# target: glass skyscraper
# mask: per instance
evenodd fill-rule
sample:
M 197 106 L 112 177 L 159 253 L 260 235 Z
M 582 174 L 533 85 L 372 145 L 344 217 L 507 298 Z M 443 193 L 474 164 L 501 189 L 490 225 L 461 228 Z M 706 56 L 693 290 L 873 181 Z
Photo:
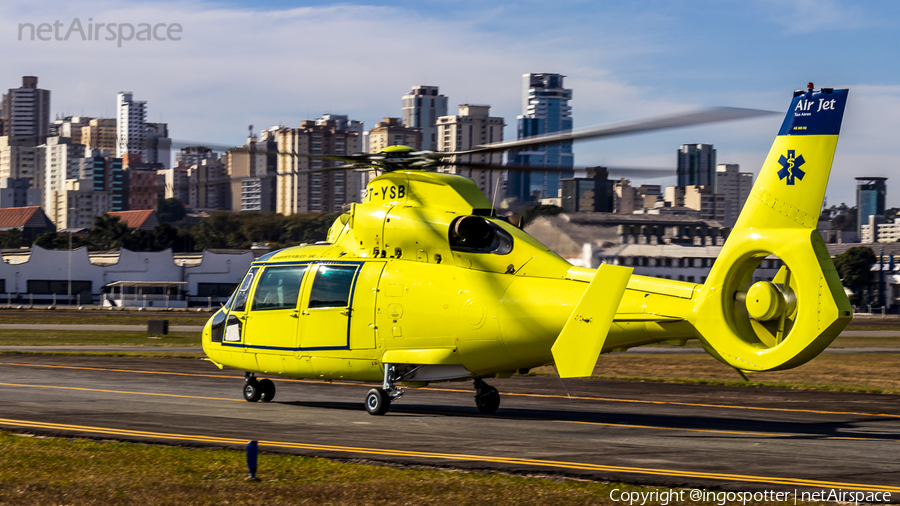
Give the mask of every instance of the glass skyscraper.
M 699 186 L 706 186 L 711 188 L 712 193 L 718 193 L 717 182 L 717 172 L 716 151 L 712 144 L 684 144 L 678 150 L 677 173 L 677 186 L 682 188 L 690 185 Z
M 865 224 L 869 224 L 869 217 L 873 215 L 880 216 L 884 216 L 885 212 L 886 184 L 886 177 L 857 177 L 857 215 L 858 219 L 857 228 L 857 233 L 861 236 L 861 226 Z
M 564 76 L 560 74 L 542 73 L 523 74 L 523 114 L 517 117 L 517 138 L 521 139 L 572 130 L 571 108 L 568 101 L 572 99 L 572 90 L 564 88 Z M 517 197 L 521 202 L 532 202 L 544 198 L 555 198 L 559 196 L 561 178 L 573 178 L 574 171 L 551 170 L 559 167 L 574 168 L 572 146 L 571 142 L 558 144 L 533 146 L 523 150 L 513 150 L 509 152 L 508 163 L 517 165 L 540 166 L 548 167 L 548 171 L 537 171 L 527 172 L 510 170 L 507 188 L 508 197 Z

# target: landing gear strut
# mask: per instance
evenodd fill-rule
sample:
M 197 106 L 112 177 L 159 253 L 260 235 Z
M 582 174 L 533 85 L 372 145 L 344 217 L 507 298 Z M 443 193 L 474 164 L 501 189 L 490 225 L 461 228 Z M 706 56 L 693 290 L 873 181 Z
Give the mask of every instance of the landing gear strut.
M 275 384 L 271 380 L 267 379 L 257 380 L 254 374 L 249 372 L 245 374 L 245 381 L 243 389 L 243 397 L 249 402 L 257 402 L 261 400 L 264 402 L 271 402 L 274 398 L 276 390 Z
M 476 379 L 474 383 L 475 391 L 476 389 L 475 400 L 476 406 L 481 413 L 490 414 L 496 412 L 499 407 L 500 401 L 499 393 L 496 388 L 490 386 L 481 379 Z
M 399 398 L 404 392 L 394 386 L 394 383 L 399 380 L 394 364 L 384 364 L 384 380 L 382 388 L 373 388 L 366 394 L 365 404 L 367 412 L 372 415 L 384 415 L 389 410 L 392 400 Z

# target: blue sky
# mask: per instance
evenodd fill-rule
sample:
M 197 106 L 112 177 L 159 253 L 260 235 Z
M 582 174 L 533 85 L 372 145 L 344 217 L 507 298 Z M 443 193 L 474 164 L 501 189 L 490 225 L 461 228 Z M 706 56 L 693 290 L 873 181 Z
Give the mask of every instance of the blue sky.
M 567 75 L 566 85 L 574 90 L 573 115 L 576 128 L 665 114 L 705 106 L 726 105 L 784 111 L 794 90 L 813 80 L 817 86 L 849 87 L 851 92 L 828 195 L 828 203 L 854 202 L 854 175 L 888 176 L 888 205 L 900 207 L 900 189 L 892 192 L 900 156 L 900 56 L 897 49 L 900 3 L 872 2 L 743 0 L 739 1 L 605 2 L 583 1 L 461 1 L 341 2 L 229 1 L 145 2 L 86 0 L 79 2 L 6 2 L 0 13 L 0 88 L 18 87 L 21 75 L 38 75 L 41 87 L 52 90 L 53 113 L 112 116 L 116 92 L 127 90 L 148 103 L 148 120 L 168 122 L 172 138 L 230 144 L 241 144 L 248 127 L 292 126 L 325 113 L 347 114 L 371 127 L 383 117 L 400 116 L 401 96 L 416 84 L 438 85 L 451 103 L 490 103 L 493 114 L 506 118 L 506 138 L 515 137 L 515 116 L 521 113 L 521 74 L 528 72 L 557 72 Z M 706 142 L 716 145 L 719 163 L 740 163 L 743 170 L 758 172 L 782 118 L 775 117 L 583 143 L 574 148 L 577 165 L 674 166 L 676 148 L 683 143 Z M 74 18 L 107 23 L 177 23 L 183 27 L 180 41 L 96 41 L 18 40 L 19 23 L 62 23 L 67 28 Z

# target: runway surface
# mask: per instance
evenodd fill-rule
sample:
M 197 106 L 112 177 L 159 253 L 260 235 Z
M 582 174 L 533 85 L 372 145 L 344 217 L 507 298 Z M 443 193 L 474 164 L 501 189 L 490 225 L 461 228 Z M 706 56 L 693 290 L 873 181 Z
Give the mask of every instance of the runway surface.
M 558 378 L 550 376 L 522 376 L 488 381 L 502 392 L 501 409 L 493 416 L 480 415 L 474 407 L 471 383 L 436 384 L 424 389 L 409 389 L 385 417 L 369 416 L 362 407 L 368 384 L 275 379 L 278 390 L 274 403 L 247 403 L 241 398 L 242 374 L 198 359 L 29 355 L 0 355 L 0 428 L 22 432 L 106 439 L 239 448 L 249 440 L 258 440 L 263 451 L 430 466 L 540 474 L 548 473 L 662 486 L 717 487 L 736 491 L 829 489 L 887 491 L 900 499 L 900 396 L 886 395 L 590 380 L 565 380 L 566 391 Z M 265 477 L 265 455 L 260 460 L 260 476 Z

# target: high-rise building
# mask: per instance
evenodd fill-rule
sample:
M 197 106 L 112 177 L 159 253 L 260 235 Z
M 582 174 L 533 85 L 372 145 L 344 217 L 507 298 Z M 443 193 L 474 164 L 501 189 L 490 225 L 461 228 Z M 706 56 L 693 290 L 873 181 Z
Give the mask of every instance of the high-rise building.
M 333 122 L 335 129 L 341 131 L 356 132 L 361 136 L 365 130 L 363 121 L 354 120 L 350 120 L 348 115 L 343 115 L 325 114 L 320 118 L 315 120 L 316 125 L 324 125 L 329 122 Z M 268 130 L 268 132 L 275 132 L 284 127 L 273 127 Z M 261 132 L 261 136 L 265 135 L 264 132 Z
M 417 128 L 408 128 L 401 122 L 399 118 L 385 118 L 369 131 L 368 148 L 368 153 L 375 153 L 389 146 L 400 145 L 408 146 L 417 150 L 421 149 L 422 141 L 422 132 Z
M 350 170 L 298 173 L 305 170 L 332 167 L 344 162 L 319 159 L 279 155 L 277 162 L 276 211 L 285 215 L 310 212 L 339 212 L 344 204 L 359 201 L 362 180 L 358 172 Z M 360 151 L 360 137 L 357 131 L 341 130 L 335 121 L 319 121 L 301 121 L 300 128 L 281 128 L 276 135 L 278 152 L 299 152 L 317 154 L 349 155 Z
M 150 163 L 157 163 L 161 164 L 166 168 L 171 167 L 171 148 L 172 142 L 168 135 L 167 123 L 145 123 L 146 133 L 146 147 L 147 161 Z
M 124 178 L 124 171 L 122 167 L 122 160 L 111 156 L 105 156 L 101 150 L 90 150 L 85 157 L 78 161 L 78 172 L 77 179 L 82 181 L 80 190 L 90 190 L 94 192 L 100 192 L 108 195 L 107 207 L 99 209 L 97 216 L 107 212 L 114 212 L 126 210 Z
M 72 229 L 91 229 L 95 218 L 110 211 L 110 192 L 101 190 L 94 190 L 95 182 L 89 178 L 67 179 L 64 191 L 54 192 L 58 201 L 54 207 L 58 212 L 57 217 L 59 221 L 55 222 L 57 230 Z
M 177 166 L 164 170 L 165 199 L 173 198 L 186 205 L 190 198 L 191 188 L 190 168 L 183 166 Z
M 229 209 L 230 181 L 225 164 L 222 159 L 204 159 L 198 164 L 192 166 L 189 170 L 189 179 L 191 183 L 191 190 L 186 204 L 195 209 Z
M 56 136 L 70 138 L 73 144 L 85 144 L 82 140 L 82 128 L 89 126 L 90 121 L 94 118 L 82 116 L 67 116 L 65 117 L 56 119 L 50 126 L 50 131 L 49 136 Z
M 34 76 L 22 76 L 22 87 L 15 89 L 10 89 L 2 97 L 2 134 L 11 137 L 31 137 L 36 138 L 35 145 L 43 143 L 49 134 L 50 126 L 50 91 L 37 88 L 38 78 Z
M 1 136 L 0 141 L 0 178 L 27 178 L 32 179 L 32 185 L 35 186 L 42 173 L 42 155 L 43 149 L 35 146 L 36 137 L 17 137 Z
M 711 187 L 701 186 L 689 185 L 684 188 L 684 206 L 688 208 L 700 211 L 700 218 L 704 220 L 714 220 L 719 222 L 723 222 L 725 217 L 725 199 L 723 195 L 714 192 Z
M 857 183 L 857 233 L 861 238 L 862 232 L 862 225 L 869 223 L 869 216 L 884 216 L 885 212 L 886 186 L 887 177 L 856 177 Z
M 117 123 L 116 119 L 108 118 L 102 118 L 98 119 L 91 119 L 87 126 L 83 126 L 81 132 L 81 143 L 89 149 L 105 151 L 105 156 L 114 156 L 117 152 Z
M 47 217 L 59 228 L 66 228 L 64 219 L 65 209 L 58 207 L 66 205 L 65 199 L 58 196 L 59 192 L 66 193 L 66 180 L 78 178 L 80 160 L 85 157 L 85 146 L 78 144 L 72 144 L 70 139 L 62 137 L 49 137 L 43 145 L 38 148 L 43 150 L 41 158 L 43 164 L 41 182 L 35 186 L 43 191 L 43 199 L 42 206 Z
M 572 90 L 564 87 L 564 76 L 560 74 L 544 73 L 523 74 L 523 114 L 517 117 L 517 138 L 521 139 L 572 130 L 571 106 L 568 101 L 572 99 Z M 574 171 L 562 170 L 558 169 L 574 167 L 572 144 L 570 142 L 535 146 L 520 150 L 510 150 L 508 157 L 509 164 L 549 167 L 547 171 L 509 171 L 507 195 L 518 198 L 521 202 L 531 202 L 546 198 L 554 198 L 559 196 L 561 178 L 573 178 Z
M 636 205 L 636 195 L 635 188 L 631 186 L 631 181 L 624 178 L 613 182 L 612 187 L 613 207 L 612 212 L 620 214 L 633 214 L 636 209 L 641 209 Z
M 207 147 L 203 146 L 189 146 L 181 149 L 176 155 L 176 166 L 188 168 L 200 164 L 202 160 L 209 159 L 216 159 L 218 158 L 217 154 Z
M 448 115 L 448 99 L 443 95 L 439 94 L 439 86 L 414 86 L 410 92 L 402 97 L 403 103 L 403 126 L 420 129 L 422 134 L 421 149 L 433 151 L 438 150 L 438 118 Z
M 588 178 L 561 178 L 561 205 L 566 213 L 591 212 L 613 212 L 613 184 L 608 178 L 608 169 L 604 167 L 592 167 L 586 169 Z
M 41 195 L 39 190 L 30 187 L 32 181 L 28 178 L 0 178 L 0 208 L 41 206 Z
M 117 95 L 116 140 L 116 157 L 121 158 L 127 154 L 140 154 L 143 160 L 147 160 L 146 141 L 147 137 L 146 124 L 146 101 L 133 101 L 133 94 L 129 92 L 121 92 Z
M 717 193 L 716 180 L 716 151 L 711 144 L 683 144 L 677 152 L 677 186 L 681 187 L 694 186 L 708 186 L 712 193 Z
M 232 184 L 226 166 L 227 155 L 221 159 L 209 148 L 201 146 L 184 147 L 176 156 L 176 166 L 165 171 L 165 198 L 176 198 L 184 204 L 195 209 L 229 209 L 231 200 L 229 196 Z
M 160 169 L 156 164 L 132 164 L 124 170 L 126 194 L 126 202 L 127 210 L 153 210 L 157 209 L 159 196 L 160 184 L 158 173 Z
M 443 116 L 438 119 L 438 151 L 462 151 L 481 145 L 503 141 L 504 119 L 501 117 L 490 117 L 490 105 L 479 105 L 461 104 L 457 116 Z M 502 170 L 489 170 L 470 167 L 464 164 L 469 163 L 502 165 L 502 153 L 484 153 L 482 154 L 454 156 L 446 158 L 448 163 L 459 164 L 441 168 L 442 171 L 463 175 L 473 179 L 478 187 L 491 201 L 495 201 L 495 197 L 504 193 L 502 185 Z
M 724 218 L 722 225 L 727 228 L 732 228 L 738 218 L 739 214 L 751 192 L 753 183 L 753 173 L 749 172 L 740 172 L 738 164 L 719 164 L 716 168 L 716 184 L 717 192 L 724 197 Z
M 276 133 L 283 127 L 273 127 L 272 129 L 261 131 L 258 139 L 255 134 L 249 137 L 245 146 L 232 149 L 227 152 L 224 158 L 230 183 L 230 209 L 234 211 L 253 211 L 270 212 L 275 210 L 274 195 L 274 176 L 277 170 Z

